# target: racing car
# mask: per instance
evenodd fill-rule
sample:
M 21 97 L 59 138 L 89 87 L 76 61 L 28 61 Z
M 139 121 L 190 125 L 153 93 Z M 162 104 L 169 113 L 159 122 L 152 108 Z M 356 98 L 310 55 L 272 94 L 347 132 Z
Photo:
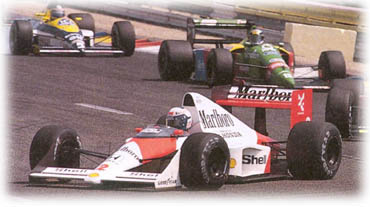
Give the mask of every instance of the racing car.
M 114 23 L 110 35 L 104 32 L 98 33 L 95 32 L 95 24 L 92 15 L 85 13 L 71 13 L 66 18 L 64 9 L 58 5 L 54 7 L 48 7 L 46 11 L 42 13 L 36 13 L 37 19 L 24 19 L 16 20 L 11 24 L 9 42 L 10 50 L 13 55 L 27 55 L 31 53 L 36 55 L 43 54 L 75 54 L 79 55 L 92 54 L 112 54 L 115 56 L 130 56 L 134 53 L 135 47 L 135 32 L 131 23 L 127 21 L 118 21 Z M 107 45 L 104 40 L 111 37 L 111 45 Z
M 339 51 L 326 51 L 322 52 L 317 66 L 312 66 L 311 68 L 319 71 L 319 78 L 320 82 L 316 84 L 317 80 L 308 82 L 300 78 L 299 85 L 294 75 L 295 70 L 301 69 L 295 67 L 295 60 L 293 48 L 290 44 L 281 42 L 276 45 L 264 42 L 264 38 L 263 31 L 258 29 L 253 22 L 243 19 L 196 19 L 188 18 L 187 23 L 187 40 L 166 40 L 162 42 L 158 57 L 158 67 L 160 76 L 162 80 L 188 80 L 193 72 L 194 73 L 193 80 L 206 82 L 210 87 L 220 85 L 224 85 L 238 82 L 242 82 L 250 84 L 276 85 L 288 88 L 294 88 L 303 86 L 320 89 L 328 89 L 327 80 L 338 79 L 342 79 L 346 77 L 346 69 L 343 54 Z M 247 30 L 247 38 L 242 40 L 226 38 L 222 39 L 196 39 L 196 31 L 203 29 L 232 29 Z M 211 49 L 194 48 L 194 44 L 215 44 L 217 48 Z M 224 49 L 224 44 L 233 44 L 232 49 Z
M 330 179 L 334 177 L 340 165 L 342 148 L 341 134 L 333 124 L 310 121 L 312 117 L 310 110 L 312 98 L 312 89 L 298 90 L 256 88 L 245 91 L 235 91 L 234 87 L 224 93 L 217 93 L 216 103 L 201 94 L 189 92 L 184 95 L 181 107 L 174 107 L 165 115 L 159 118 L 156 124 L 149 125 L 145 128 L 136 128 L 137 134 L 127 139 L 117 151 L 111 154 L 106 154 L 87 150 L 82 148 L 82 140 L 74 129 L 52 125 L 42 127 L 33 138 L 30 149 L 30 164 L 29 183 L 34 184 L 57 182 L 64 183 L 73 180 L 78 180 L 96 185 L 106 185 L 114 183 L 147 184 L 157 189 L 180 187 L 184 186 L 189 189 L 202 190 L 212 190 L 218 189 L 226 183 L 242 183 L 249 180 L 276 177 L 292 177 L 298 179 Z M 221 105 L 227 106 L 284 108 L 292 111 L 291 128 L 287 141 L 278 141 L 257 132 L 241 121 Z M 80 154 L 103 158 L 102 162 L 92 169 L 80 168 Z

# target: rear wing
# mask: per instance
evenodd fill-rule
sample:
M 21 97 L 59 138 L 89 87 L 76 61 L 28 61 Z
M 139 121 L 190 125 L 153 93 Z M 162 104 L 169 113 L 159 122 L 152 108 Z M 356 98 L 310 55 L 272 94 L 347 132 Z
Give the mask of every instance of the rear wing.
M 240 38 L 235 38 L 213 39 L 196 39 L 196 33 L 198 29 L 245 29 L 247 34 L 247 30 L 251 29 L 251 28 L 256 25 L 252 22 L 245 19 L 200 19 L 187 18 L 187 41 L 191 43 L 191 45 L 196 44 L 216 44 L 217 47 L 222 47 L 223 44 L 229 44 L 238 43 L 241 41 Z M 223 30 L 220 34 L 221 36 L 232 36 L 230 31 L 230 35 L 226 34 Z
M 284 89 L 275 87 L 255 86 L 218 86 L 213 88 L 212 93 L 212 100 L 218 104 L 225 107 L 245 107 L 256 108 L 256 119 L 264 119 L 263 121 L 259 120 L 255 120 L 255 123 L 263 124 L 266 125 L 265 120 L 265 115 L 257 114 L 258 109 L 286 109 L 290 110 L 290 127 L 292 128 L 296 123 L 304 121 L 312 121 L 312 89 Z M 254 126 L 258 128 L 262 126 Z M 266 128 L 264 125 L 262 128 Z

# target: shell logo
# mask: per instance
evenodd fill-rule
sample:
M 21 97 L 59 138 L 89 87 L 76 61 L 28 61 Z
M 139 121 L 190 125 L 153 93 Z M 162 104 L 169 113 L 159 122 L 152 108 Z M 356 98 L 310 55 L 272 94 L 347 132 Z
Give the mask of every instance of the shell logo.
M 236 165 L 236 160 L 233 158 L 231 158 L 230 161 L 230 168 L 234 168 Z

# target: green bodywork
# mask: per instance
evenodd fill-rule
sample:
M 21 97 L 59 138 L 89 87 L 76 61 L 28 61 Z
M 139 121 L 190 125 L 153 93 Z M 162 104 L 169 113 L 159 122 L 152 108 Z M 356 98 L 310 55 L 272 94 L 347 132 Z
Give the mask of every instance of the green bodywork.
M 290 88 L 295 88 L 295 82 L 292 74 L 289 67 L 287 66 L 280 53 L 278 49 L 273 46 L 272 44 L 252 45 L 245 40 L 240 43 L 245 46 L 244 52 L 236 53 L 236 62 L 241 63 L 252 65 L 256 65 L 256 67 L 248 66 L 248 70 L 246 76 L 249 78 L 254 79 L 266 84 L 273 84 Z

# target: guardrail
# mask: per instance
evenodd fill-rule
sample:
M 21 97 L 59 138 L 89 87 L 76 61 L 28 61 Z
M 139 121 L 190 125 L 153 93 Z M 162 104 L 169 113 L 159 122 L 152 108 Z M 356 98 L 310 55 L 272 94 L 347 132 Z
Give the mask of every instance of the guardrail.
M 154 1 L 132 0 L 111 0 L 105 2 L 101 0 L 91 0 L 75 2 L 70 1 L 63 1 L 63 5 L 80 9 L 102 13 L 109 15 L 132 19 L 158 25 L 183 29 L 186 29 L 186 18 L 191 17 L 208 16 L 214 18 L 229 18 L 242 17 L 255 21 L 257 25 L 263 26 L 267 42 L 277 42 L 282 41 L 285 22 L 290 21 L 294 22 L 355 30 L 362 32 L 364 27 L 361 21 L 363 10 L 354 8 L 344 7 L 335 7 L 327 5 L 320 9 L 314 10 L 320 5 L 312 3 L 310 4 L 285 0 L 283 1 L 290 6 L 284 6 L 278 7 L 277 3 L 262 6 L 261 4 L 250 4 L 254 1 L 248 1 L 236 0 L 232 1 L 214 0 L 207 0 L 196 2 L 191 1 L 190 3 L 184 0 L 158 0 Z M 245 37 L 245 32 L 229 33 L 218 30 L 202 30 L 201 33 L 225 37 L 241 39 Z M 364 41 L 358 38 L 356 45 L 355 60 L 361 60 L 363 52 L 360 46 Z M 307 5 L 316 5 L 309 9 Z
M 235 11 L 238 13 L 260 16 L 287 21 L 322 26 L 331 27 L 359 31 L 363 31 L 365 26 L 362 19 L 365 14 L 365 10 L 358 8 L 347 7 L 325 4 L 322 3 L 289 1 L 287 0 L 275 3 L 263 4 L 252 3 L 238 0 L 235 4 Z

